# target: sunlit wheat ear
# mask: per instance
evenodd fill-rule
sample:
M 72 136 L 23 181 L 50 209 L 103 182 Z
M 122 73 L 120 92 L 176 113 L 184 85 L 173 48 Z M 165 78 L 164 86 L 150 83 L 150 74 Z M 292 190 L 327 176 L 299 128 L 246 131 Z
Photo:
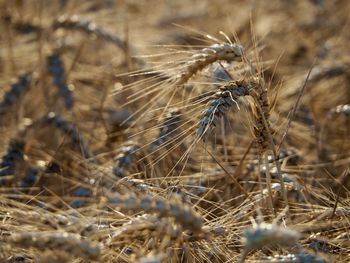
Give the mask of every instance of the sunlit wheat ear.
M 108 196 L 107 203 L 118 207 L 123 210 L 135 212 L 139 210 L 143 211 L 147 213 L 156 213 L 160 217 L 170 217 L 172 218 L 185 229 L 198 233 L 202 232 L 203 221 L 202 217 L 195 212 L 191 207 L 177 199 L 169 200 L 165 200 L 161 198 L 146 195 L 137 197 L 133 195 L 124 196 L 117 194 L 111 195 Z
M 123 235 L 127 235 L 133 232 L 139 231 L 143 231 L 147 229 L 150 231 L 156 231 L 160 230 L 161 227 L 164 227 L 163 223 L 170 224 L 172 223 L 165 218 L 161 219 L 160 219 L 156 216 L 148 214 L 143 214 L 145 215 L 138 216 L 134 218 L 133 218 L 126 223 L 121 226 L 121 228 L 114 232 L 111 238 L 114 239 L 121 237 Z
M 175 65 L 170 70 L 168 65 L 164 65 L 166 69 L 157 69 L 165 72 L 169 69 L 168 78 L 157 82 L 156 78 L 152 77 L 143 81 L 137 82 L 133 85 L 130 85 L 122 90 L 125 91 L 131 89 L 135 91 L 129 98 L 126 104 L 133 103 L 148 96 L 152 96 L 149 101 L 137 110 L 134 115 L 142 113 L 137 120 L 140 119 L 148 113 L 147 108 L 151 108 L 158 104 L 163 105 L 162 100 L 166 101 L 165 105 L 169 105 L 175 100 L 173 96 L 178 92 L 182 92 L 183 90 L 182 86 L 185 84 L 197 73 L 213 63 L 218 61 L 237 62 L 241 62 L 243 59 L 243 49 L 239 44 L 224 43 L 222 44 L 215 44 L 197 51 L 189 58 L 182 61 L 176 61 L 171 63 Z M 163 108 L 166 111 L 167 106 Z M 156 67 L 153 71 L 157 70 Z
M 198 136 L 205 140 L 205 135 L 209 132 L 211 128 L 217 126 L 218 122 L 222 116 L 224 116 L 231 106 L 232 107 L 234 105 L 239 108 L 238 102 L 237 102 L 240 97 L 246 96 L 250 94 L 252 87 L 248 81 L 243 80 L 227 82 L 224 86 L 220 87 L 219 91 L 214 94 L 207 104 L 207 108 L 204 112 L 199 124 L 197 131 Z
M 270 103 L 269 103 L 267 86 L 264 80 L 260 77 L 256 77 L 252 79 L 252 84 L 255 87 L 251 90 L 250 95 L 253 99 L 254 103 L 252 106 L 254 114 L 253 113 L 254 121 L 254 134 L 256 142 L 258 147 L 259 153 L 259 162 L 263 160 L 267 169 L 266 170 L 266 179 L 269 191 L 270 198 L 269 203 L 270 209 L 274 212 L 272 201 L 271 178 L 268 159 L 267 150 L 271 150 L 273 153 L 280 183 L 282 187 L 283 197 L 285 204 L 288 209 L 289 206 L 287 193 L 282 176 L 280 164 L 277 160 L 278 156 L 275 148 L 274 141 L 272 135 L 272 130 L 269 118 L 270 116 Z
M 252 228 L 246 229 L 244 233 L 243 240 L 244 249 L 240 263 L 245 261 L 244 260 L 248 252 L 252 250 L 260 249 L 266 246 L 273 245 L 278 245 L 288 247 L 296 245 L 301 237 L 301 235 L 297 232 L 288 228 L 275 225 L 275 224 L 260 223 L 258 224 L 254 224 Z
M 10 89 L 5 93 L 3 98 L 1 102 L 0 103 L 0 125 L 3 125 L 3 119 L 5 115 L 11 112 L 13 106 L 23 97 L 25 93 L 27 93 L 30 87 L 31 82 L 31 78 L 30 74 L 24 74 L 19 77 L 17 82 L 16 82 L 12 84 Z
M 58 93 L 63 100 L 67 109 L 72 109 L 74 105 L 75 100 L 74 99 L 73 93 L 66 81 L 64 64 L 59 54 L 55 52 L 48 56 L 47 58 L 48 70 L 49 72 L 52 76 L 53 80 L 53 84 L 57 87 L 58 91 Z
M 181 70 L 176 76 L 176 80 L 175 85 L 182 85 L 186 83 L 193 76 L 199 71 L 203 69 L 209 65 L 217 61 L 237 62 L 241 62 L 243 58 L 243 49 L 240 45 L 233 43 L 234 44 L 228 43 L 221 44 L 215 44 L 211 46 L 198 51 L 187 61 Z
M 43 212 L 27 210 L 27 211 L 18 210 L 14 210 L 9 213 L 9 214 L 12 218 L 23 221 L 27 221 L 38 222 L 52 226 L 53 228 L 69 226 L 70 225 L 76 224 L 80 222 L 80 220 L 78 217 L 61 215 L 61 214 L 48 213 L 47 211 L 41 211 Z
M 326 263 L 328 262 L 324 259 L 320 257 L 310 254 L 304 253 L 300 253 L 298 254 L 276 255 L 274 256 L 263 257 L 259 262 L 264 263 L 273 263 L 271 262 L 280 263 Z
M 9 217 L 23 224 L 27 223 L 32 224 L 35 222 L 35 224 L 41 224 L 45 226 L 55 230 L 60 229 L 66 229 L 74 233 L 79 233 L 83 236 L 87 236 L 90 235 L 96 231 L 95 219 L 91 218 L 83 218 L 78 216 L 72 215 L 66 215 L 64 211 L 56 213 L 51 213 L 46 210 L 41 211 L 31 210 L 14 210 L 9 213 Z
M 251 89 L 250 94 L 253 98 L 256 107 L 254 117 L 254 133 L 259 149 L 262 154 L 270 147 L 269 141 L 269 132 L 271 132 L 271 128 L 269 119 L 270 115 L 270 106 L 268 98 L 267 88 L 262 79 L 255 78 L 254 83 L 254 89 Z
M 100 245 L 83 238 L 79 235 L 69 233 L 65 232 L 58 232 L 54 233 L 48 232 L 49 233 L 41 232 L 29 232 L 23 233 L 14 234 L 6 238 L 5 237 L 6 241 L 13 245 L 24 248 L 33 248 L 41 250 L 53 250 L 64 251 L 74 256 L 83 258 L 87 260 L 96 260 L 100 257 L 101 251 Z
M 155 244 L 150 247 L 158 247 L 153 250 L 161 250 L 176 242 L 179 239 L 184 238 L 183 229 L 179 226 L 173 223 L 172 219 L 166 218 L 159 218 L 153 215 L 145 214 L 144 215 L 133 218 L 119 228 L 114 231 L 113 232 L 107 242 L 108 247 L 112 249 L 116 246 L 120 246 L 121 243 L 129 244 L 132 243 L 135 236 L 140 237 L 149 238 L 156 238 L 160 237 L 161 244 Z M 164 243 L 165 239 L 168 241 Z
M 69 30 L 75 30 L 83 32 L 89 35 L 95 35 L 96 37 L 112 43 L 114 44 L 123 50 L 127 49 L 126 48 L 126 45 L 124 41 L 118 36 L 109 32 L 98 26 L 94 23 L 90 21 L 84 20 L 80 18 L 76 15 L 74 15 L 70 17 L 66 15 L 63 15 L 56 20 L 53 25 L 53 29 L 57 29 L 61 28 Z
M 265 246 L 272 245 L 277 245 L 284 246 L 288 247 L 296 245 L 301 236 L 298 232 L 290 229 L 272 224 L 262 223 L 253 226 L 252 228 L 245 230 L 243 241 L 244 246 L 245 250 L 249 250 L 260 249 Z

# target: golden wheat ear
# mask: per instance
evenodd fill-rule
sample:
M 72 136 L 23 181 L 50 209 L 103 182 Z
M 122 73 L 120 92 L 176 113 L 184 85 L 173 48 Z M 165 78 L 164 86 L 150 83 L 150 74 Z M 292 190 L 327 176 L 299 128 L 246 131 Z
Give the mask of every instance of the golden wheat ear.
M 6 237 L 6 241 L 14 245 L 25 248 L 33 248 L 43 250 L 53 250 L 64 251 L 73 255 L 89 260 L 95 260 L 99 259 L 101 253 L 101 249 L 99 244 L 92 242 L 87 239 L 83 239 L 80 235 L 63 232 L 52 233 L 38 232 L 29 232 L 27 233 L 22 233 L 14 234 L 7 238 Z
M 193 209 L 186 204 L 181 202 L 177 199 L 169 200 L 165 200 L 160 198 L 148 196 L 138 197 L 131 195 L 124 196 L 117 194 L 108 196 L 108 204 L 116 206 L 123 210 L 127 210 L 132 211 L 142 210 L 149 213 L 157 213 L 161 217 L 169 217 L 174 218 L 177 223 L 181 225 L 184 229 L 192 231 L 196 233 L 202 232 L 203 221 L 202 217 L 192 210 Z
M 233 43 L 234 44 L 228 43 L 221 44 L 215 44 L 211 46 L 198 51 L 186 62 L 183 68 L 176 76 L 176 80 L 175 85 L 182 85 L 188 82 L 189 79 L 193 76 L 199 71 L 212 64 L 218 61 L 237 62 L 241 62 L 243 58 L 243 47 L 237 44 Z
M 244 233 L 243 240 L 244 249 L 241 258 L 239 262 L 244 262 L 247 254 L 252 250 L 260 249 L 268 245 L 278 245 L 286 247 L 290 247 L 296 245 L 301 237 L 301 236 L 298 232 L 285 227 L 281 227 L 274 224 L 258 223 L 260 224 L 254 224 L 252 228 L 246 229 Z

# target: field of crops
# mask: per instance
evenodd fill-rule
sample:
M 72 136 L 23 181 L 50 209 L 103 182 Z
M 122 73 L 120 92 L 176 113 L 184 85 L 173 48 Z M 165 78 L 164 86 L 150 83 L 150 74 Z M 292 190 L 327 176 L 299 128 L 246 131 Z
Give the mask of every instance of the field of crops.
M 344 0 L 211 0 L 0 0 L 0 262 L 75 262 L 137 262 L 141 263 L 180 262 L 264 262 L 315 263 L 350 262 L 350 47 L 350 1 Z

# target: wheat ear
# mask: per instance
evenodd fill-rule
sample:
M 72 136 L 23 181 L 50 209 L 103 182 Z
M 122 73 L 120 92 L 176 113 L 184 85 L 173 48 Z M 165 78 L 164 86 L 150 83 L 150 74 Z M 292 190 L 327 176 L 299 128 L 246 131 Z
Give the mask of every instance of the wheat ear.
M 133 195 L 122 196 L 122 195 L 117 194 L 108 197 L 108 202 L 112 205 L 114 205 L 124 210 L 133 211 L 142 210 L 148 213 L 157 213 L 161 217 L 169 217 L 174 218 L 176 222 L 182 226 L 185 229 L 198 233 L 202 231 L 203 222 L 202 217 L 195 213 L 191 207 L 181 202 L 177 199 L 169 200 L 165 200 L 158 197 L 154 197 L 146 195 L 137 197 Z
M 324 259 L 311 254 L 303 253 L 300 253 L 296 254 L 278 255 L 265 257 L 260 261 L 258 262 L 262 263 L 326 263 L 328 262 Z
M 29 74 L 22 74 L 18 79 L 18 81 L 12 84 L 10 90 L 5 93 L 4 97 L 0 103 L 0 125 L 4 116 L 4 115 L 10 112 L 12 107 L 29 89 L 31 83 L 31 79 Z
M 24 161 L 24 148 L 25 144 L 23 140 L 15 139 L 10 142 L 7 152 L 2 158 L 0 166 L 1 170 L 0 171 L 0 176 L 2 176 L 13 175 L 17 164 Z
M 91 34 L 106 41 L 108 41 L 114 44 L 123 50 L 127 49 L 126 48 L 126 45 L 124 41 L 118 37 L 118 36 L 108 32 L 98 26 L 94 23 L 90 21 L 80 19 L 77 15 L 74 15 L 70 17 L 65 15 L 63 15 L 56 20 L 53 25 L 54 30 L 55 29 L 62 28 L 70 30 L 78 30 L 90 35 Z
M 240 45 L 233 43 L 234 44 L 228 43 L 221 44 L 215 44 L 211 46 L 198 51 L 186 62 L 184 66 L 176 77 L 175 85 L 182 85 L 188 82 L 189 79 L 193 76 L 199 71 L 203 69 L 207 66 L 217 61 L 238 62 L 242 61 L 243 53 L 243 49 Z
M 287 228 L 278 226 L 274 224 L 261 223 L 259 224 L 254 224 L 252 228 L 246 229 L 244 233 L 243 240 L 244 249 L 241 258 L 239 262 L 244 262 L 245 258 L 249 251 L 262 248 L 268 245 L 277 245 L 284 246 L 288 247 L 296 245 L 301 236 L 298 232 Z
M 285 203 L 288 211 L 289 211 L 289 204 L 287 195 L 287 191 L 285 187 L 283 179 L 280 165 L 275 147 L 271 133 L 271 127 L 269 119 L 270 115 L 270 104 L 269 104 L 267 88 L 265 84 L 263 79 L 259 78 L 254 78 L 252 81 L 254 87 L 251 91 L 251 95 L 253 98 L 255 103 L 256 113 L 254 116 L 255 125 L 254 128 L 254 132 L 259 150 L 259 159 L 263 156 L 266 167 L 266 176 L 269 192 L 270 190 L 270 207 L 272 204 L 271 177 L 269 167 L 269 163 L 268 158 L 267 151 L 270 147 L 273 153 L 276 167 L 277 168 L 278 176 L 282 188 L 283 198 Z M 286 213 L 289 215 L 289 212 Z
M 101 249 L 99 245 L 92 242 L 86 239 L 82 239 L 80 235 L 63 232 L 52 233 L 38 232 L 29 232 L 27 233 L 20 233 L 14 234 L 7 238 L 6 237 L 6 241 L 14 245 L 25 248 L 34 248 L 42 250 L 46 249 L 64 251 L 70 254 L 89 260 L 96 260 L 100 257 Z
M 197 131 L 198 136 L 204 139 L 207 132 L 212 128 L 216 126 L 220 118 L 225 115 L 229 108 L 235 105 L 239 108 L 237 100 L 241 97 L 245 96 L 250 95 L 252 87 L 248 81 L 244 80 L 240 80 L 238 81 L 232 81 L 227 83 L 219 89 L 209 101 L 207 104 L 207 108 L 204 112 L 199 124 Z
M 72 147 L 76 149 L 78 151 L 82 151 L 82 153 L 85 158 L 89 158 L 92 157 L 88 144 L 75 126 L 64 118 L 63 117 L 52 112 L 50 112 L 47 116 L 43 117 L 38 123 L 44 126 L 48 125 L 52 126 L 60 130 L 70 138 Z
M 63 98 L 65 105 L 67 109 L 72 109 L 74 105 L 74 98 L 73 93 L 69 86 L 67 85 L 66 81 L 64 64 L 59 54 L 55 52 L 53 53 L 47 57 L 48 69 L 49 73 L 52 75 L 53 79 L 53 84 L 58 88 L 58 92 L 61 97 Z

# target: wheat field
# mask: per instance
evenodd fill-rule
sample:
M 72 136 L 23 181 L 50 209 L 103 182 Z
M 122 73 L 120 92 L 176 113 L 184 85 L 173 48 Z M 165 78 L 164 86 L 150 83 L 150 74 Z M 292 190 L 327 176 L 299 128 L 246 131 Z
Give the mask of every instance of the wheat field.
M 178 0 L 0 0 L 0 179 L 0 262 L 137 262 L 141 263 L 176 262 L 291 262 L 295 263 L 350 262 L 350 51 L 349 47 L 350 1 L 340 0 L 261 1 L 257 0 Z

